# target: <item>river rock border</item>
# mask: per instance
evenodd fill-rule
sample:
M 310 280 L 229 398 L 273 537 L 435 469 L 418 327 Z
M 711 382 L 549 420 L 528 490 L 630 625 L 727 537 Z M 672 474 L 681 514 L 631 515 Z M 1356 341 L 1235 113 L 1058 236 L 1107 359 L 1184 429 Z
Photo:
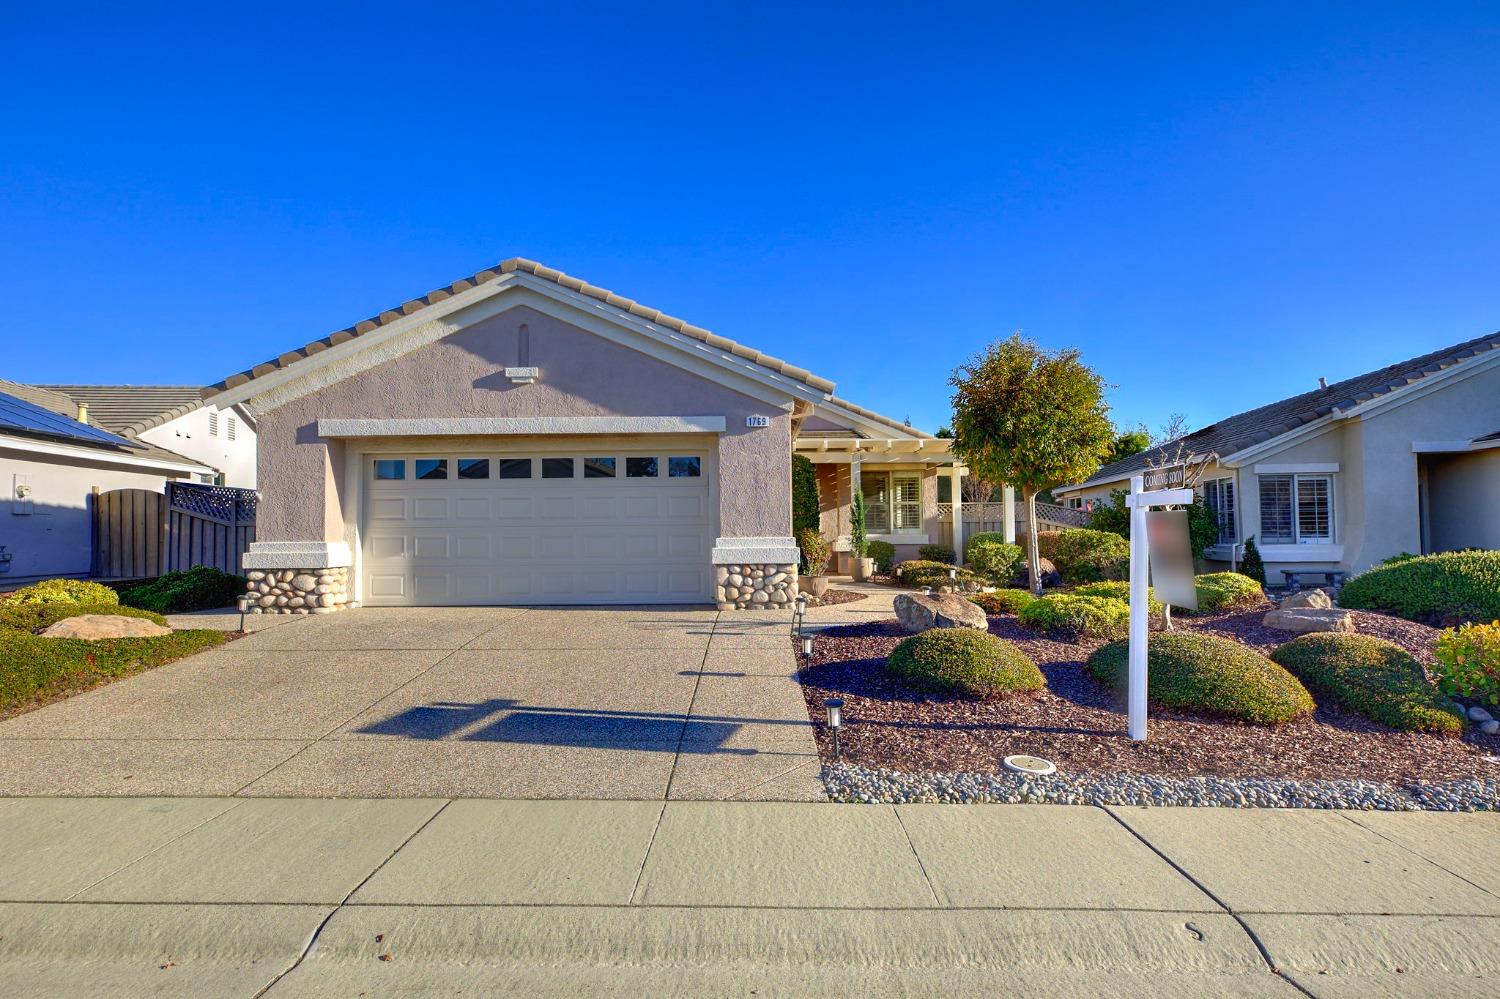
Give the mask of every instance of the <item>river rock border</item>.
M 253 570 L 247 573 L 248 583 L 247 590 L 252 598 L 251 614 L 327 614 L 359 605 L 349 599 L 349 568 L 345 567 Z
M 782 609 L 790 607 L 795 597 L 797 586 L 797 564 L 764 563 L 760 564 L 735 564 L 715 566 L 715 589 L 717 606 L 719 610 L 744 609 Z

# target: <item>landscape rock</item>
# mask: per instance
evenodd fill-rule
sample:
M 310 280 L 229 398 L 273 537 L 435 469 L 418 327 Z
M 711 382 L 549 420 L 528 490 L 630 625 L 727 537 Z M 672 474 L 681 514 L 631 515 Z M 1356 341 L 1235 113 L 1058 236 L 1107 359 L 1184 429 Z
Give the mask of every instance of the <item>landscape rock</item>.
M 1480 723 L 1488 721 L 1493 719 L 1493 715 L 1483 707 L 1475 705 L 1468 707 L 1467 712 L 1468 717 L 1472 722 Z
M 1483 734 L 1488 735 L 1493 735 L 1500 734 L 1500 720 L 1492 719 L 1478 724 L 1479 731 Z
M 894 612 L 902 628 L 909 633 L 916 633 L 935 628 L 954 628 L 958 627 L 987 630 L 988 620 L 982 608 L 965 598 L 952 594 L 903 594 L 896 595 L 893 602 Z
M 1333 605 L 1328 593 L 1321 589 L 1312 589 L 1289 594 L 1280 603 L 1280 609 L 1285 610 L 1302 608 L 1311 609 L 1331 609 Z
M 1264 627 L 1302 634 L 1316 632 L 1354 632 L 1355 628 L 1352 616 L 1348 610 L 1304 607 L 1291 609 L 1277 609 L 1266 614 L 1262 621 Z
M 147 619 L 120 615 L 81 615 L 57 621 L 41 633 L 43 637 L 94 640 L 135 637 L 154 637 L 171 634 L 172 628 L 159 625 Z

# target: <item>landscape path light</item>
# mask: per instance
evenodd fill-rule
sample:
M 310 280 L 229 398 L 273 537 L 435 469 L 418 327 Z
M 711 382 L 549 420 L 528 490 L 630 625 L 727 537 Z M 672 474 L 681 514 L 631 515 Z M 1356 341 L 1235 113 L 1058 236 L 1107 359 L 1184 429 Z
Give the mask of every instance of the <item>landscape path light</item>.
M 827 710 L 827 723 L 833 739 L 835 762 L 839 762 L 841 758 L 840 735 L 842 724 L 842 710 L 844 703 L 842 698 L 833 697 L 825 700 L 825 706 Z
M 801 642 L 802 652 L 805 661 L 805 665 L 810 665 L 813 649 L 813 636 L 809 634 L 802 636 Z
M 246 615 L 249 611 L 252 598 L 249 593 L 244 593 L 237 596 L 236 603 L 240 618 L 239 623 L 239 631 L 243 633 L 245 630 L 245 619 Z

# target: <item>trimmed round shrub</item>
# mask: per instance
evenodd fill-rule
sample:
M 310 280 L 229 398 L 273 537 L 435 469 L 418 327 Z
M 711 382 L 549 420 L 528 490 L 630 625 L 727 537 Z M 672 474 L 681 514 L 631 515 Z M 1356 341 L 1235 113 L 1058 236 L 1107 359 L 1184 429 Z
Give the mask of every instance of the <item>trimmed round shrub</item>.
M 977 532 L 968 536 L 965 542 L 965 562 L 973 562 L 976 547 L 988 544 L 1005 544 L 1004 533 L 991 531 L 989 532 Z
M 975 594 L 969 598 L 991 615 L 1006 613 L 1017 614 L 1023 608 L 1038 599 L 1027 590 L 1010 588 L 988 593 Z
M 90 581 L 71 579 L 52 579 L 42 581 L 7 594 L 0 595 L 0 603 L 15 605 L 34 605 L 56 603 L 88 604 L 92 605 L 115 604 L 119 599 L 118 594 L 108 586 Z
M 1128 581 L 1116 581 L 1112 580 L 1081 585 L 1071 590 L 1075 595 L 1105 597 L 1122 601 L 1129 605 L 1130 585 Z M 1164 606 L 1156 597 L 1153 589 L 1148 587 L 1148 614 L 1159 615 L 1163 613 Z
M 1008 583 L 1016 579 L 1022 572 L 1024 553 L 1019 545 L 1007 544 L 1002 541 L 984 541 L 979 544 L 967 546 L 969 567 L 974 571 L 998 583 Z
M 1402 648 L 1392 642 L 1368 636 L 1338 633 L 1313 633 L 1299 637 L 1277 648 L 1269 657 L 1304 682 L 1318 696 L 1364 716 L 1397 729 L 1457 736 L 1463 732 L 1464 722 L 1456 707 L 1428 682 L 1421 664 Z
M 1045 679 L 1034 662 L 1017 646 L 980 631 L 963 628 L 930 629 L 901 642 L 890 654 L 887 665 L 891 672 L 918 689 L 942 692 L 958 692 L 977 697 L 988 697 L 1040 691 L 1045 687 Z
M 1291 673 L 1249 647 L 1224 637 L 1195 632 L 1174 631 L 1152 634 L 1148 647 L 1149 699 L 1152 704 L 1168 709 L 1200 711 L 1256 724 L 1280 724 L 1312 712 L 1315 706 L 1311 694 Z M 1119 688 L 1125 684 L 1128 671 L 1128 643 L 1116 641 L 1097 650 L 1087 663 L 1087 670 L 1099 681 Z
M 1436 642 L 1438 687 L 1447 694 L 1467 697 L 1494 705 L 1500 703 L 1500 620 L 1489 624 L 1467 624 L 1455 629 L 1447 629 Z
M 874 560 L 876 572 L 882 575 L 889 575 L 893 568 L 895 560 L 895 548 L 893 544 L 884 541 L 870 540 L 866 545 L 867 556 Z
M 1341 607 L 1386 612 L 1411 620 L 1441 625 L 1500 619 L 1500 551 L 1464 551 L 1414 557 L 1375 567 L 1349 580 L 1340 591 L 1338 600 Z
M 919 559 L 929 561 L 940 562 L 948 564 L 957 564 L 957 556 L 953 549 L 947 546 L 929 544 L 918 547 Z
M 958 583 L 981 582 L 980 577 L 968 569 L 958 568 L 950 564 L 926 560 L 909 560 L 899 564 L 895 570 L 898 580 L 905 585 L 914 587 L 927 586 L 937 587 L 952 584 L 949 573 L 956 569 Z
M 1129 544 L 1127 540 L 1113 533 L 1083 528 L 1067 528 L 1062 530 L 1038 532 L 1037 539 L 1040 554 L 1053 562 L 1065 581 L 1072 583 L 1127 579 L 1129 570 Z
M 227 573 L 212 567 L 199 565 L 189 569 L 169 572 L 151 582 L 125 589 L 119 594 L 119 600 L 126 605 L 160 613 L 176 613 L 225 607 L 233 603 L 239 595 L 245 592 L 248 582 L 245 577 Z
M 1264 592 L 1255 580 L 1236 572 L 1220 572 L 1198 575 L 1194 579 L 1198 603 L 1197 613 L 1214 613 L 1235 608 L 1255 606 L 1265 601 Z
M 59 620 L 86 615 L 112 615 L 148 619 L 159 625 L 167 625 L 166 619 L 159 614 L 149 611 L 117 604 L 81 604 L 53 602 L 37 604 L 16 604 L 0 603 L 0 627 L 35 633 L 46 628 Z
M 1034 600 L 1018 611 L 1018 621 L 1022 626 L 1070 640 L 1082 637 L 1116 638 L 1126 634 L 1129 624 L 1129 607 L 1125 602 L 1108 597 L 1082 596 L 1065 593 L 1054 593 Z

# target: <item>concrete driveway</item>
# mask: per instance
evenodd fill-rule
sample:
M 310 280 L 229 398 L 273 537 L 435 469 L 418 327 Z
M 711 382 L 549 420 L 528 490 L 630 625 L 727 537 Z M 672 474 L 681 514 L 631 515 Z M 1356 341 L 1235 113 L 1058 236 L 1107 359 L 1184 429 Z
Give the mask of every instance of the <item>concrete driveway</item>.
M 0 795 L 227 795 L 319 797 L 445 797 L 818 800 L 823 796 L 809 720 L 797 681 L 786 617 L 660 607 L 537 609 L 497 608 L 362 609 L 329 616 L 292 618 L 216 649 L 0 723 Z

